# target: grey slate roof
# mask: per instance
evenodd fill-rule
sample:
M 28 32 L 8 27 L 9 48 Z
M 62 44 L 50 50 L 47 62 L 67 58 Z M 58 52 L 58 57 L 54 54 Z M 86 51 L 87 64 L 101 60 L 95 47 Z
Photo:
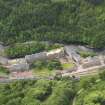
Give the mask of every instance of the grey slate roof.
M 81 56 L 78 54 L 77 54 L 75 46 L 66 46 L 65 49 L 65 51 L 69 57 L 73 59 L 77 62 L 79 62 L 81 60 Z
M 29 69 L 29 64 L 25 63 L 21 64 L 23 63 L 19 64 L 17 64 L 11 65 L 9 69 L 12 71 L 28 71 Z
M 30 55 L 26 55 L 25 58 L 28 63 L 31 63 L 38 60 L 43 60 L 47 58 L 46 53 L 47 52 L 40 52 L 42 53 L 38 53 Z

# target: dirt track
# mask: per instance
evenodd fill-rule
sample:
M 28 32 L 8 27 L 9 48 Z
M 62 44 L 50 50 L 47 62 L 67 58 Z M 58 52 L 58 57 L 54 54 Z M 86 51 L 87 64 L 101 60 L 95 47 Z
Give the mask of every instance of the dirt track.
M 90 75 L 96 73 L 98 73 L 100 70 L 101 69 L 105 68 L 105 64 L 103 59 L 102 58 L 101 56 L 100 59 L 101 65 L 97 66 L 90 67 L 85 69 L 83 69 L 81 65 L 78 65 L 78 70 L 71 73 L 65 73 L 61 75 L 63 76 L 70 76 L 74 75 L 79 76 Z

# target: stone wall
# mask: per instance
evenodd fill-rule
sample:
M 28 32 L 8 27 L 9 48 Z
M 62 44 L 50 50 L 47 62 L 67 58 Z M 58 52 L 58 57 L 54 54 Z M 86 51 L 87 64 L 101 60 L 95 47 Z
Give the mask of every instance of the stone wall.
M 59 49 L 58 49 L 47 52 L 43 52 L 30 55 L 26 55 L 25 58 L 13 59 L 14 60 L 3 58 L 5 57 L 0 57 L 0 63 L 5 66 L 11 71 L 25 71 L 29 70 L 29 65 L 34 62 L 40 60 L 47 60 L 57 58 L 63 57 L 64 56 L 64 52 L 63 48 Z
M 84 62 L 82 65 L 82 66 L 84 69 L 87 68 L 95 66 L 101 66 L 101 63 L 99 59 L 97 58 L 90 58 L 92 59 L 88 60 L 88 62 Z
M 8 63 L 8 59 L 4 57 L 0 56 L 0 64 L 5 65 L 9 64 Z
M 32 63 L 38 60 L 43 60 L 47 59 L 47 57 L 46 52 L 42 52 L 40 53 L 33 54 L 31 55 L 27 55 L 26 54 L 25 59 L 28 63 Z
M 29 69 L 29 64 L 27 63 L 19 63 L 21 64 L 16 64 L 9 66 L 9 69 L 12 71 L 28 71 Z
M 47 60 L 57 58 L 63 57 L 64 56 L 64 52 L 63 48 L 59 49 L 58 49 L 47 52 L 43 52 L 30 55 L 26 55 L 25 58 L 25 59 L 28 63 L 32 63 L 39 60 Z
M 47 59 L 51 59 L 64 57 L 65 53 L 64 54 L 64 49 L 62 47 L 61 49 L 51 50 L 53 51 L 46 52 L 47 58 Z

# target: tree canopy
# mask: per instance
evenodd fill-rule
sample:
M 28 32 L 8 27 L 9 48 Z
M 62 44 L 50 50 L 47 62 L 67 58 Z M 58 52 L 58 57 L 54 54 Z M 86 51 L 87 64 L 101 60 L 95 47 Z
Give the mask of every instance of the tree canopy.
M 104 31 L 105 23 L 105 1 L 103 0 L 0 0 L 0 41 L 4 42 L 6 44 L 11 44 L 17 42 L 23 42 L 33 40 L 44 40 L 56 42 L 68 43 L 72 43 L 87 44 L 93 47 L 99 48 L 103 48 L 105 43 L 105 29 Z

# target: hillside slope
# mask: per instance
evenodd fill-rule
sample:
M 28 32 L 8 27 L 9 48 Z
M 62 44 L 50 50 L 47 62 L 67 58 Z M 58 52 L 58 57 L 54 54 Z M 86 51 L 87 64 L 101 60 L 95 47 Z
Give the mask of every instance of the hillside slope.
M 103 48 L 105 43 L 105 29 L 104 31 L 105 23 L 105 0 L 0 0 L 0 41 L 7 43 L 5 44 L 10 44 L 16 42 L 20 42 L 34 40 L 46 40 L 55 42 L 72 43 L 88 44 L 94 47 L 101 48 Z
M 13 82 L 9 84 L 0 84 L 0 104 L 3 105 L 62 105 L 60 104 L 64 105 L 68 105 L 72 100 L 75 94 L 75 88 L 74 90 L 72 82 L 68 81 L 58 81 L 52 80 L 54 81 L 43 80 L 33 81 L 29 80 L 27 81 L 21 81 Z

